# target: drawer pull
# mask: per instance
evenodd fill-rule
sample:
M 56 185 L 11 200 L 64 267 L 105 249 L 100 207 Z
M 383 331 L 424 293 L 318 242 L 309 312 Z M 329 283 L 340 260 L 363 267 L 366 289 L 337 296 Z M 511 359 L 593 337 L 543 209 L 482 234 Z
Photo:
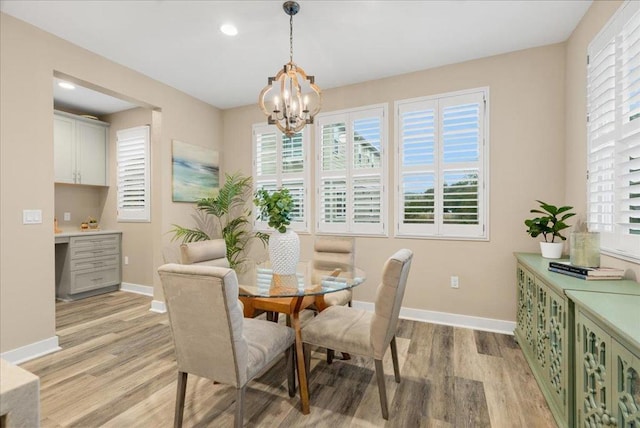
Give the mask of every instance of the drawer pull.
M 99 278 L 94 278 L 91 280 L 95 282 L 97 281 L 101 281 L 104 279 L 101 277 Z

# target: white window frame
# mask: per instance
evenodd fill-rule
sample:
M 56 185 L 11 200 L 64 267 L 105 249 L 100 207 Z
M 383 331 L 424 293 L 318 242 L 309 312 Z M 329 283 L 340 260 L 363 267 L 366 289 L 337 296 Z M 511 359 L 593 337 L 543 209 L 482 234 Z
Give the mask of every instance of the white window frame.
M 309 232 L 309 218 L 311 210 L 309 208 L 309 189 L 310 177 L 309 154 L 310 145 L 309 130 L 307 126 L 300 132 L 302 136 L 302 160 L 304 167 L 303 172 L 284 172 L 282 168 L 283 162 L 283 141 L 286 137 L 273 125 L 260 123 L 252 125 L 252 148 L 253 170 L 253 188 L 254 192 L 262 187 L 260 183 L 268 182 L 272 183 L 278 189 L 286 187 L 286 183 L 294 180 L 302 182 L 304 187 L 302 198 L 303 210 L 303 221 L 292 221 L 289 227 L 294 231 L 305 233 Z M 258 136 L 263 134 L 275 134 L 276 142 L 276 170 L 274 174 L 270 174 L 258 175 L 258 167 L 257 160 L 258 156 L 257 149 Z M 258 231 L 269 232 L 274 230 L 268 226 L 268 222 L 260 219 L 258 211 L 254 206 L 254 229 Z
M 150 126 L 140 126 L 117 131 L 116 151 L 117 165 L 117 222 L 151 222 L 151 216 L 150 169 Z M 124 150 L 125 146 L 133 146 L 138 153 L 138 155 L 142 154 L 142 159 L 143 165 L 138 165 L 132 168 L 139 174 L 142 167 L 142 182 L 138 189 L 143 193 L 144 202 L 141 206 L 135 207 L 124 207 L 123 202 L 125 197 L 123 187 L 126 177 L 123 173 L 131 170 L 132 165 L 128 162 L 131 158 L 126 155 Z
M 388 236 L 388 160 L 387 156 L 388 136 L 388 108 L 386 103 L 319 114 L 315 119 L 316 181 L 315 185 L 316 191 L 315 211 L 316 215 L 316 232 L 320 234 L 329 234 L 359 236 Z M 354 150 L 353 129 L 355 120 L 370 118 L 379 118 L 380 128 L 380 167 L 368 169 L 354 168 L 353 157 Z M 355 180 L 378 174 L 381 176 L 380 203 L 380 223 L 364 223 L 354 221 L 354 193 L 350 191 Z M 322 126 L 340 122 L 344 122 L 346 126 L 346 155 L 344 171 L 322 171 Z M 333 223 L 323 222 L 321 194 L 323 179 L 330 179 L 333 177 L 346 179 L 346 219 L 345 223 Z
M 429 96 L 395 101 L 394 107 L 395 115 L 394 119 L 396 150 L 395 162 L 396 198 L 396 212 L 395 236 L 410 238 L 489 241 L 489 91 L 489 87 L 483 87 Z M 449 106 L 461 105 L 476 102 L 480 105 L 478 161 L 445 164 L 443 146 L 441 136 L 443 132 L 442 113 L 443 109 Z M 478 225 L 465 225 L 445 224 L 443 217 L 444 187 L 445 172 L 464 171 L 470 169 L 478 169 Z M 402 130 L 402 114 L 406 112 L 425 110 L 423 109 L 434 109 L 434 165 L 403 166 L 404 148 Z M 418 174 L 430 173 L 434 175 L 434 222 L 416 224 L 404 223 L 404 209 L 403 174 Z
M 640 45 L 640 2 L 628 1 L 623 4 L 591 42 L 587 50 L 587 137 L 587 164 L 588 168 L 587 193 L 587 210 L 589 231 L 600 233 L 601 252 L 611 256 L 635 262 L 640 262 L 640 236 L 630 231 L 640 229 L 640 224 L 633 223 L 640 215 L 637 209 L 640 203 L 632 194 L 640 193 L 640 184 L 630 184 L 640 181 L 640 118 L 636 118 L 640 109 L 630 107 L 640 101 L 640 95 L 632 95 L 639 87 L 636 79 L 640 79 L 638 59 L 630 60 L 627 56 L 628 49 L 632 51 L 631 56 L 635 56 Z M 633 34 L 632 41 L 625 39 Z M 628 31 L 635 27 L 635 32 Z

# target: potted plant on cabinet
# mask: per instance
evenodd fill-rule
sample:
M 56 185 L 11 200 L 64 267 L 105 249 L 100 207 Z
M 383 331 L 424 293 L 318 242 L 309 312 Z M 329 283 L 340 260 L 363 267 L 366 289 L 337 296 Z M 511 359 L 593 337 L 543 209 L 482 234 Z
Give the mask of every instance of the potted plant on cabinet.
M 543 215 L 529 219 L 524 222 L 527 227 L 527 233 L 534 238 L 542 235 L 545 241 L 540 243 L 541 253 L 544 258 L 557 259 L 562 257 L 563 243 L 566 239 L 560 232 L 570 226 L 564 222 L 568 219 L 576 214 L 568 211 L 574 208 L 570 206 L 563 206 L 559 207 L 537 200 L 541 209 L 533 209 L 529 212 Z M 558 242 L 555 241 L 558 237 Z
M 275 230 L 270 236 L 268 249 L 273 272 L 277 274 L 286 275 L 295 274 L 299 259 L 300 249 L 300 243 L 298 235 L 288 227 L 291 222 L 292 212 L 294 208 L 294 203 L 289 191 L 286 187 L 272 192 L 270 192 L 264 189 L 260 189 L 256 192 L 254 202 L 259 209 L 260 217 L 268 221 L 268 225 Z

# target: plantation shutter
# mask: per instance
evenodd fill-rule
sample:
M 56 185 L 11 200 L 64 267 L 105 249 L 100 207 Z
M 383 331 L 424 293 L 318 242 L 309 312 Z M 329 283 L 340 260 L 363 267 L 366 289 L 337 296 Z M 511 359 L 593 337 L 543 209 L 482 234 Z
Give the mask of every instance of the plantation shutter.
M 460 94 L 447 95 L 397 102 L 396 124 L 398 135 L 398 154 L 396 158 L 398 191 L 400 199 L 398 206 L 396 231 L 398 235 L 444 237 L 479 239 L 486 237 L 486 192 L 485 187 L 486 163 L 485 154 L 486 90 L 475 90 Z
M 347 119 L 346 115 L 334 115 L 330 116 L 319 117 L 317 121 L 320 132 L 315 132 L 319 137 L 319 180 L 317 206 L 318 204 L 317 228 L 318 232 L 348 232 L 347 218 L 351 215 L 347 210 L 347 189 L 348 183 L 347 179 L 348 169 Z
M 440 158 L 442 191 L 440 212 L 442 216 L 441 234 L 447 236 L 483 237 L 483 201 L 480 194 L 483 181 L 483 166 L 482 151 L 484 131 L 484 93 L 475 93 L 465 95 L 446 97 L 439 100 L 441 147 L 442 152 Z
M 275 127 L 261 124 L 253 126 L 254 150 L 254 189 L 264 189 L 271 192 L 281 188 L 288 188 L 294 203 L 294 208 L 292 212 L 292 221 L 290 227 L 297 231 L 308 231 L 307 214 L 308 205 L 307 198 L 307 185 L 308 181 L 307 155 L 308 139 L 303 131 L 289 138 L 280 133 Z M 269 230 L 267 219 L 262 219 L 257 208 L 256 211 L 255 227 L 260 230 Z
M 386 234 L 385 218 L 386 214 L 386 163 L 385 158 L 386 132 L 384 128 L 384 107 L 371 107 L 341 113 L 321 115 L 317 120 L 318 149 L 317 208 L 317 231 L 323 233 Z
M 117 131 L 117 215 L 118 221 L 132 221 L 149 222 L 150 218 L 149 153 L 149 142 L 150 136 L 149 125 Z
M 601 250 L 635 259 L 640 259 L 640 5 L 636 2 L 626 2 L 589 45 L 587 75 L 588 127 L 588 224 L 590 230 L 601 232 Z
M 398 233 L 411 235 L 428 234 L 432 235 L 436 234 L 435 205 L 438 178 L 436 172 L 438 147 L 436 145 L 436 137 L 438 130 L 435 125 L 435 120 L 437 112 L 437 101 L 423 101 L 399 106 L 399 177 L 399 192 L 400 198 L 398 217 Z

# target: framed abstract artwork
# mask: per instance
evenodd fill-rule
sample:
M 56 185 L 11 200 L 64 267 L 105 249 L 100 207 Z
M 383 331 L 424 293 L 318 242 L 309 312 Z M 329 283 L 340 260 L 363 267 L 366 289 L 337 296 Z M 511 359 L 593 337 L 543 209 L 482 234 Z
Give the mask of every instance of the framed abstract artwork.
M 194 202 L 202 198 L 211 196 L 213 191 L 219 187 L 219 154 L 217 151 L 207 148 L 182 142 L 177 140 L 172 140 L 172 200 L 175 202 Z

